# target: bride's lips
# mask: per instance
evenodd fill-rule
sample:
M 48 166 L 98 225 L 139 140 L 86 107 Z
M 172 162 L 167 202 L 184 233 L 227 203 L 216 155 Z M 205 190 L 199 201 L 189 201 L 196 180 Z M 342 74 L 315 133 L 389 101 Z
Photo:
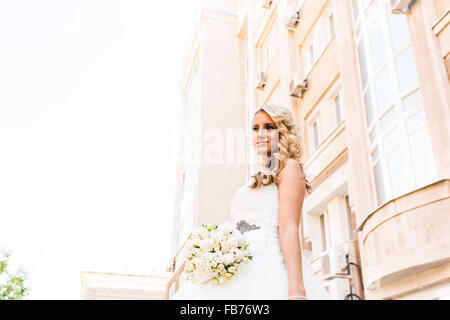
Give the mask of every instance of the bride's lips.
M 260 142 L 257 142 L 257 145 L 267 145 L 268 143 L 268 141 L 264 141 Z

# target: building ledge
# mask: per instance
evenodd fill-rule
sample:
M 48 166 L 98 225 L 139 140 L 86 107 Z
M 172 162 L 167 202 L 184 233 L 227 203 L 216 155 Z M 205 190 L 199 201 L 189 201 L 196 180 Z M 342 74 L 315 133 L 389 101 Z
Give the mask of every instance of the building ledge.
M 436 37 L 437 36 L 450 24 L 450 9 L 449 9 L 441 16 L 432 28 L 433 31 Z
M 392 216 L 386 217 L 383 221 L 393 217 L 394 214 L 398 215 L 415 208 L 416 207 L 425 205 L 430 202 L 450 197 L 450 179 L 442 179 L 414 190 L 400 196 L 392 199 L 377 208 L 369 214 L 366 217 L 357 228 L 357 231 L 367 230 L 366 224 L 370 223 L 378 217 L 388 211 L 392 212 Z M 421 194 L 419 200 L 418 197 L 419 194 L 426 190 L 430 191 L 430 198 L 424 201 Z M 442 192 L 437 194 L 431 190 L 436 188 Z M 392 210 L 395 205 L 396 210 Z M 366 233 L 364 238 L 366 238 L 368 234 Z M 373 232 L 374 228 L 370 228 Z
M 388 284 L 402 280 L 412 275 L 427 271 L 450 262 L 450 235 L 447 228 L 450 223 L 450 179 L 444 179 L 413 191 L 390 201 L 377 209 L 368 216 L 358 229 L 361 233 L 360 238 L 361 251 L 363 258 L 365 274 L 365 286 L 370 290 L 381 289 Z

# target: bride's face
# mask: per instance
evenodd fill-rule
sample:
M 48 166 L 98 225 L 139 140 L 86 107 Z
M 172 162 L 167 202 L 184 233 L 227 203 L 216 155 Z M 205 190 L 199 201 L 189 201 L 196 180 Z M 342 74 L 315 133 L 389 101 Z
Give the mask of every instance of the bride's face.
M 252 140 L 253 146 L 259 155 L 264 156 L 269 156 L 278 146 L 278 142 L 279 132 L 275 124 L 266 112 L 262 111 L 258 111 L 255 115 L 253 119 L 252 128 Z

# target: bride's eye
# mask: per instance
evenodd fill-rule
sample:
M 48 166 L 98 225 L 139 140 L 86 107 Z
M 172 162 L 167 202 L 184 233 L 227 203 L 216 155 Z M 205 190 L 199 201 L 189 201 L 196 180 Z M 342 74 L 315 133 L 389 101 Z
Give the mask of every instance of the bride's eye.
M 257 127 L 253 127 L 252 129 L 253 131 L 257 131 L 258 128 Z

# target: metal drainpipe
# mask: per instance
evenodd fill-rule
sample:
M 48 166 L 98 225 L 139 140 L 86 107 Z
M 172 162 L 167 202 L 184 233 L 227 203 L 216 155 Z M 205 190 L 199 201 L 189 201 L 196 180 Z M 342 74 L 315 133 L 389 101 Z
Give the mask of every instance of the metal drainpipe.
M 345 269 L 346 271 L 347 269 L 347 275 L 349 275 L 351 274 L 351 270 L 350 268 L 352 265 L 356 267 L 357 268 L 360 280 L 361 286 L 363 289 L 363 284 L 361 271 L 360 266 L 352 262 L 350 262 L 349 258 L 349 254 L 346 255 L 347 265 Z M 353 298 L 350 300 L 354 300 L 353 297 L 357 297 L 359 300 L 363 300 L 357 294 L 353 293 L 353 286 L 350 286 L 350 293 L 345 296 L 344 300 L 349 300 L 349 298 Z

